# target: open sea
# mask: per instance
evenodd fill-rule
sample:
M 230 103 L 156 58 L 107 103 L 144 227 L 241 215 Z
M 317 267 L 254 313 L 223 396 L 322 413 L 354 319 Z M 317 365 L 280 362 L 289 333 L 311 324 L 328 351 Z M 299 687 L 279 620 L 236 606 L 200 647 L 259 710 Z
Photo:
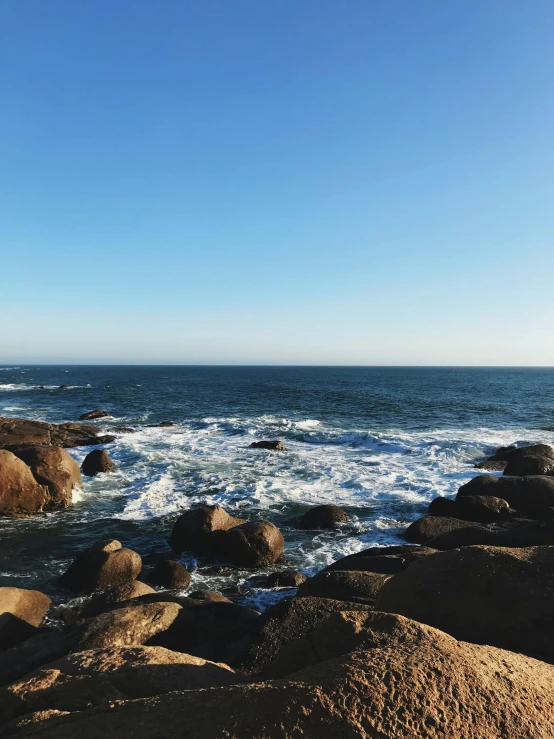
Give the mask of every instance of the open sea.
M 115 538 L 142 554 L 165 549 L 177 513 L 200 502 L 219 503 L 231 513 L 247 519 L 265 518 L 280 526 L 286 541 L 284 560 L 272 569 L 295 568 L 312 574 L 337 558 L 369 546 L 399 543 L 405 526 L 424 513 L 430 500 L 439 495 L 452 495 L 477 472 L 473 465 L 500 445 L 542 442 L 554 444 L 554 368 L 497 368 L 97 366 L 0 367 L 0 415 L 56 422 L 75 421 L 83 412 L 102 407 L 114 416 L 95 423 L 100 431 L 118 425 L 133 426 L 138 433 L 122 435 L 106 448 L 118 466 L 115 473 L 85 479 L 69 510 L 22 519 L 0 519 L 0 584 L 41 589 L 60 601 L 68 597 L 56 589 L 56 579 L 79 551 L 100 539 Z M 185 555 L 180 560 L 193 571 L 193 589 L 205 587 L 232 592 L 241 585 L 241 601 L 263 607 L 281 594 L 243 587 L 252 573 L 244 571 L 224 575 L 209 573 L 211 563 Z M 300 532 L 288 524 L 290 519 L 323 502 L 340 505 L 351 515 L 351 521 L 336 532 Z M 283 439 L 289 451 L 275 453 L 247 448 L 252 440 Z M 81 463 L 89 448 L 67 450 Z M 179 424 L 168 428 L 146 428 L 163 420 Z

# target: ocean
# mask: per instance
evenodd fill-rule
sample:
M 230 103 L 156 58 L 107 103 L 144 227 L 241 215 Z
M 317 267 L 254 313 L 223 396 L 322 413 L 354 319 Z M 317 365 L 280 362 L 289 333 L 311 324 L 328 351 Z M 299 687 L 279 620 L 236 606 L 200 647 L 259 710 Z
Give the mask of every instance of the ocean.
M 120 435 L 107 449 L 117 465 L 116 473 L 86 479 L 69 510 L 22 519 L 0 519 L 0 585 L 40 589 L 59 601 L 68 597 L 57 589 L 56 579 L 79 551 L 100 539 L 114 538 L 143 555 L 168 548 L 168 536 L 178 512 L 201 502 L 216 503 L 244 519 L 268 519 L 281 528 L 286 541 L 284 559 L 271 569 L 295 568 L 311 574 L 342 556 L 373 545 L 399 544 L 407 524 L 425 513 L 428 502 L 438 495 L 454 496 L 459 486 L 478 473 L 473 464 L 502 445 L 542 442 L 554 444 L 554 369 L 510 368 L 96 366 L 25 366 L 0 368 L 0 415 L 57 422 L 74 421 L 84 412 L 101 407 L 114 417 L 96 422 L 100 430 L 119 425 L 133 426 L 137 433 Z M 185 554 L 180 560 L 193 572 L 193 589 L 207 587 L 237 594 L 241 601 L 263 607 L 283 594 L 247 587 L 251 572 L 214 573 L 210 563 Z M 336 532 L 300 532 L 290 525 L 290 520 L 322 502 L 340 505 L 352 518 Z M 287 453 L 248 449 L 251 441 L 281 438 L 289 449 Z M 81 463 L 89 448 L 68 450 Z M 162 421 L 176 421 L 176 427 L 147 428 Z

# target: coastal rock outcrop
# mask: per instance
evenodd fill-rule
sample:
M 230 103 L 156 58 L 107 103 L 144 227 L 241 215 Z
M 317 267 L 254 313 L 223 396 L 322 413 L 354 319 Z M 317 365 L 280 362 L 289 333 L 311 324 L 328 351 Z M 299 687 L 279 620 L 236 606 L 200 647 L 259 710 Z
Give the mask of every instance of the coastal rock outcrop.
M 486 546 L 471 546 L 439 553 L 413 563 L 407 569 L 388 580 L 377 594 L 376 605 L 377 610 L 397 613 L 441 629 L 458 638 L 481 644 L 486 643 L 512 650 L 545 655 L 550 659 L 554 657 L 553 615 L 554 611 L 554 547 L 541 546 L 516 549 Z
M 404 534 L 405 539 L 413 543 L 425 544 L 440 535 L 454 530 L 460 528 L 467 528 L 468 524 L 467 520 L 442 516 L 428 515 L 413 522 L 407 529 Z
M 111 417 L 110 413 L 102 409 L 95 409 L 95 410 L 83 413 L 79 418 L 78 421 L 90 420 L 94 420 L 104 418 Z
M 68 569 L 60 578 L 60 585 L 75 592 L 89 592 L 127 583 L 136 579 L 140 573 L 142 566 L 141 558 L 136 552 L 122 547 L 121 543 L 115 540 L 99 542 L 83 552 L 75 559 Z
M 121 585 L 114 586 L 93 594 L 92 596 L 85 600 L 81 597 L 62 606 L 57 612 L 57 617 L 68 625 L 112 609 L 114 604 L 132 600 L 141 596 L 156 593 L 154 589 L 146 584 L 137 580 L 133 580 Z
M 505 476 L 499 477 L 491 475 L 481 475 L 474 478 L 459 488 L 456 499 L 468 496 L 492 496 L 506 500 L 510 507 L 531 517 L 551 516 L 554 505 L 554 476 L 538 475 L 518 477 Z
M 34 634 L 36 629 L 41 625 L 43 619 L 51 604 L 50 598 L 39 591 L 29 590 L 13 587 L 0 587 L 0 649 L 5 649 L 12 646 Z
M 537 475 L 550 475 L 554 474 L 554 458 L 543 456 L 524 456 L 526 457 L 515 458 L 508 461 L 506 466 L 503 471 L 504 475 L 514 476 Z
M 148 573 L 146 579 L 152 584 L 171 589 L 182 589 L 188 587 L 191 581 L 191 575 L 181 563 L 171 560 L 165 560 L 156 564 Z
M 516 548 L 545 545 L 554 545 L 554 520 L 536 521 L 519 521 L 515 520 L 509 524 L 487 527 L 483 525 L 469 525 L 465 528 L 460 528 L 440 535 L 433 539 L 429 540 L 428 544 L 438 550 L 447 550 L 463 546 L 478 545 L 485 545 Z
M 109 455 L 105 450 L 95 449 L 88 454 L 83 461 L 81 467 L 82 473 L 87 476 L 94 476 L 97 474 L 110 472 L 115 469 L 115 464 Z
M 273 440 L 269 441 L 264 440 L 257 442 L 252 442 L 249 446 L 249 448 L 253 448 L 262 449 L 273 451 L 287 451 L 285 444 L 279 440 Z
M 447 736 L 463 739 L 550 739 L 554 698 L 554 667 L 534 659 L 492 647 L 464 643 L 430 627 L 382 614 L 373 614 L 375 620 L 355 627 L 364 632 L 356 649 L 287 675 L 281 679 L 201 690 L 189 690 L 116 703 L 63 714 L 69 709 L 38 711 L 11 727 L 13 737 L 39 736 L 45 739 L 96 739 L 100 736 L 116 736 L 120 739 L 151 739 L 163 733 L 164 739 L 180 739 L 185 732 L 196 739 L 211 739 L 224 736 L 257 739 L 292 739 L 303 736 L 318 739 L 333 737 L 378 737 L 382 739 L 442 739 Z
M 53 424 L 25 419 L 0 417 L 0 449 L 16 450 L 28 446 L 60 446 L 66 448 L 94 445 L 111 442 L 117 437 L 106 435 L 97 436 L 98 428 L 76 423 Z
M 72 502 L 72 492 L 75 487 L 81 487 L 82 480 L 78 464 L 62 447 L 31 446 L 13 451 L 22 461 L 29 466 L 38 483 L 47 487 L 49 492 L 49 499 L 46 508 L 64 508 L 70 506 Z
M 347 556 L 332 563 L 325 568 L 323 572 L 338 570 L 347 571 L 358 571 L 391 575 L 403 570 L 412 562 L 422 557 L 436 553 L 436 549 L 420 545 L 397 545 L 385 547 L 372 547 Z
M 43 511 L 50 501 L 50 494 L 47 486 L 38 483 L 28 465 L 8 450 L 0 449 L 0 515 L 7 516 L 21 516 L 33 514 Z
M 337 524 L 348 522 L 349 518 L 348 514 L 341 508 L 334 505 L 327 504 L 318 506 L 306 512 L 301 518 L 298 525 L 302 529 L 323 529 L 332 530 L 336 528 Z
M 428 511 L 430 515 L 436 516 L 457 518 L 466 521 L 487 523 L 497 521 L 506 520 L 511 517 L 512 510 L 506 500 L 493 496 L 467 495 L 455 500 L 441 497 L 434 499 L 429 505 Z
M 263 587 L 270 588 L 297 588 L 305 582 L 309 578 L 303 573 L 296 570 L 285 570 L 280 572 L 275 572 L 262 579 L 261 584 Z
M 361 603 L 368 605 L 374 605 L 377 593 L 390 576 L 378 573 L 362 571 L 344 571 L 336 569 L 329 571 L 323 571 L 308 579 L 298 590 L 297 597 L 311 596 Z
M 257 567 L 270 565 L 276 562 L 284 552 L 284 539 L 279 529 L 270 522 L 262 520 L 244 523 L 229 529 L 219 537 L 218 544 L 220 553 L 227 560 L 238 567 Z
M 226 531 L 246 522 L 242 519 L 234 518 L 219 505 L 200 505 L 181 514 L 174 524 L 170 539 L 171 546 L 178 552 L 187 551 L 187 550 L 201 554 L 213 554 L 217 547 L 217 538 L 214 534 Z

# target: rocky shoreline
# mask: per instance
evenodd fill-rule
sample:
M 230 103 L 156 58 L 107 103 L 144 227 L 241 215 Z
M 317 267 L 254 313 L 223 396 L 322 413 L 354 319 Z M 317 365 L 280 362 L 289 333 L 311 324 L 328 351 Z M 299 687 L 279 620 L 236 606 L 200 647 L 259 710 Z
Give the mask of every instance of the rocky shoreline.
M 327 737 L 537 739 L 554 736 L 554 448 L 544 445 L 502 448 L 476 467 L 497 473 L 480 475 L 459 489 L 455 499 L 436 498 L 426 514 L 405 531 L 406 545 L 368 548 L 340 559 L 309 578 L 302 572 L 284 570 L 257 577 L 257 587 L 290 588 L 290 594 L 261 613 L 213 591 L 190 591 L 191 575 L 179 560 L 181 552 L 193 552 L 220 567 L 261 568 L 279 563 L 284 547 L 283 535 L 271 521 L 237 519 L 218 505 L 201 505 L 181 513 L 167 533 L 168 549 L 140 554 L 114 539 L 101 541 L 79 553 L 59 581 L 68 598 L 62 607 L 42 592 L 15 587 L 0 588 L 0 736 L 174 738 L 179 737 Z M 0 515 L 28 516 L 71 505 L 72 492 L 84 475 L 112 471 L 113 463 L 105 449 L 94 449 L 79 467 L 65 448 L 106 445 L 116 437 L 98 434 L 99 428 L 78 423 L 55 424 L 0 418 Z M 339 507 L 330 505 L 310 509 L 294 525 L 307 531 L 332 530 L 349 518 Z M 287 451 L 280 441 L 252 445 L 276 453 Z M 98 409 L 82 416 L 101 420 L 106 412 Z

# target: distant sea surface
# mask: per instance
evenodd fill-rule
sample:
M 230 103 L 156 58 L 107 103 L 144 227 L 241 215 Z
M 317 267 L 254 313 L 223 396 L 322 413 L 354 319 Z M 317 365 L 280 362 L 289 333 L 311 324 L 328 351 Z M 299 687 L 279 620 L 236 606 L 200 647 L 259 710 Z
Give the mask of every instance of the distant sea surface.
M 100 431 L 118 425 L 133 426 L 138 432 L 119 436 L 107 449 L 117 464 L 116 473 L 85 479 L 71 509 L 20 520 L 0 519 L 0 584 L 42 589 L 61 600 L 55 580 L 79 550 L 99 539 L 115 538 L 142 554 L 167 547 L 169 533 L 177 513 L 201 502 L 215 503 L 246 519 L 267 518 L 282 528 L 286 541 L 284 562 L 274 568 L 293 567 L 312 573 L 344 555 L 369 546 L 399 543 L 401 533 L 411 521 L 424 514 L 429 501 L 438 495 L 453 496 L 459 486 L 478 473 L 473 465 L 500 445 L 531 442 L 554 443 L 554 369 L 287 367 L 20 366 L 0 368 L 0 415 L 56 422 L 75 421 L 83 412 L 102 407 L 114 416 L 97 422 Z M 337 532 L 300 532 L 286 523 L 309 508 L 324 503 L 338 504 L 350 514 L 352 521 Z M 181 560 L 194 571 L 193 586 L 221 589 L 246 581 L 251 573 L 244 571 L 225 577 L 204 572 L 206 563 L 185 555 Z M 281 438 L 289 451 L 273 453 L 248 448 L 251 441 Z M 276 595 L 247 590 L 245 599 L 262 605 Z M 69 451 L 80 463 L 90 449 L 78 448 Z M 178 423 L 165 429 L 146 427 L 164 420 Z

